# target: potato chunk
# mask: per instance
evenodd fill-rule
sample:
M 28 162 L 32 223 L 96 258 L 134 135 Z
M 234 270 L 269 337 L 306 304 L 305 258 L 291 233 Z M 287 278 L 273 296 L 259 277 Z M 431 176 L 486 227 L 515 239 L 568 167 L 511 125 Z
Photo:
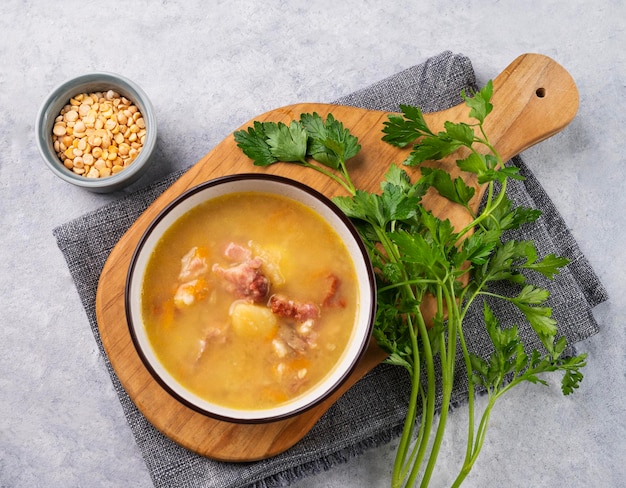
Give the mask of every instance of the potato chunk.
M 285 280 L 280 267 L 283 257 L 280 249 L 274 246 L 261 246 L 251 240 L 250 245 L 254 254 L 263 260 L 263 270 L 265 274 L 269 279 L 273 286 L 280 286 L 285 284 Z
M 266 340 L 271 340 L 276 334 L 278 327 L 277 317 L 266 307 L 242 301 L 238 301 L 232 304 L 230 311 L 230 316 L 232 327 L 236 334 L 242 337 L 253 339 Z

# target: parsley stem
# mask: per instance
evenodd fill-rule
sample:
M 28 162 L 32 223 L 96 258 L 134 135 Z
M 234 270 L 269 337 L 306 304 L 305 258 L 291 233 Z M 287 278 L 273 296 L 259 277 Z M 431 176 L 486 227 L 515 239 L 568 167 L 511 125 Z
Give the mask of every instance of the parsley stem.
M 412 280 L 407 279 L 407 280 L 400 282 L 395 283 L 379 288 L 379 292 L 383 292 L 402 287 L 408 285 L 422 285 L 435 284 L 439 284 L 440 282 L 439 280 L 431 279 L 410 279 Z
M 417 322 L 417 327 L 424 353 L 427 389 L 423 408 L 419 435 L 413 451 L 409 457 L 409 463 L 406 463 L 408 448 L 415 426 L 418 393 L 420 389 L 421 364 L 417 334 L 410 318 L 412 314 L 407 314 L 407 322 L 411 343 L 413 359 L 412 385 L 407 417 L 399 447 L 394 464 L 393 487 L 401 486 L 407 472 L 404 466 L 411 466 L 405 486 L 413 486 L 417 477 L 427 449 L 434 418 L 436 389 L 433 355 L 427 328 L 422 312 L 418 303 L 412 312 Z M 407 270 L 402 262 L 397 248 L 386 231 L 378 225 L 373 225 L 377 238 L 382 245 L 390 261 L 398 265 L 404 277 L 403 284 L 400 288 L 405 296 L 415 302 L 415 293 L 407 281 Z
M 490 194 L 488 198 L 488 203 L 482 213 L 469 224 L 461 230 L 458 234 L 458 238 L 457 242 L 461 240 L 469 231 L 473 229 L 477 226 L 483 221 L 490 217 L 493 212 L 505 198 L 506 185 L 506 180 L 502 183 L 502 187 L 496 198 L 495 202 L 491 202 L 492 197 L 491 194 L 493 187 L 493 182 L 490 182 L 489 186 L 489 190 Z
M 421 310 L 417 307 L 415 313 L 418 324 L 418 331 L 422 339 L 422 343 L 424 351 L 426 371 L 427 376 L 426 380 L 427 390 L 425 411 L 422 414 L 421 422 L 425 424 L 424 435 L 420 442 L 416 457 L 405 485 L 410 487 L 414 485 L 426 452 L 434 419 L 435 411 L 435 407 L 436 387 L 433 354 L 425 322 Z
M 483 413 L 478 429 L 475 442 L 473 447 L 473 451 L 470 457 L 467 457 L 462 468 L 457 477 L 452 485 L 452 488 L 459 488 L 471 470 L 483 446 L 490 419 L 491 412 L 498 397 L 499 396 L 490 394 L 489 397 L 488 405 Z
M 467 445 L 464 463 L 464 465 L 467 464 L 472 454 L 472 447 L 474 440 L 474 433 L 475 421 L 474 417 L 475 413 L 475 387 L 473 377 L 473 371 L 469 351 L 463 333 L 462 327 L 459 327 L 459 340 L 463 354 L 463 358 L 465 365 L 468 382 L 468 393 L 467 397 L 468 401 L 468 422 Z
M 443 311 L 443 301 L 445 295 L 445 301 L 448 314 L 448 320 L 447 337 L 443 332 L 439 334 L 439 354 L 441 359 L 442 389 L 442 400 L 438 425 L 428 462 L 422 480 L 421 487 L 427 487 L 434 471 L 446 427 L 453 385 L 456 353 L 456 341 L 457 331 L 460 326 L 458 320 L 457 305 L 454 299 L 454 282 L 447 284 L 449 288 L 445 286 L 439 286 L 437 290 L 437 302 L 439 311 Z
M 400 442 L 396 454 L 393 471 L 392 486 L 397 487 L 402 486 L 402 482 L 406 476 L 406 470 L 405 465 L 407 454 L 415 427 L 415 423 L 417 415 L 417 399 L 419 394 L 422 390 L 420 382 L 420 357 L 416 334 L 410 316 L 407 316 L 407 323 L 413 348 L 413 371 L 411 371 L 411 386 L 410 397 Z M 414 452 L 411 452 L 410 460 L 414 457 Z M 420 429 L 420 435 L 424 431 Z
M 354 186 L 349 178 L 344 179 L 338 176 L 337 175 L 321 166 L 309 163 L 307 160 L 302 161 L 303 166 L 308 168 L 313 169 L 325 175 L 333 180 L 340 185 L 353 196 L 356 192 L 355 188 Z
M 345 159 L 341 156 L 339 163 L 340 170 L 348 186 L 349 186 L 348 191 L 349 191 L 351 195 L 355 195 L 356 191 L 355 187 L 352 181 L 351 180 L 346 164 Z

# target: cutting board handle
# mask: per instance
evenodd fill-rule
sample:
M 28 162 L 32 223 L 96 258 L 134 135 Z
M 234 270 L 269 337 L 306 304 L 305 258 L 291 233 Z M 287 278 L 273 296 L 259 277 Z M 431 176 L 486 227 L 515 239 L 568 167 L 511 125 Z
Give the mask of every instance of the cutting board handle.
M 535 144 L 559 132 L 570 123 L 577 113 L 579 102 L 578 90 L 572 77 L 562 66 L 549 57 L 538 54 L 523 54 L 516 59 L 499 75 L 494 80 L 494 91 L 492 102 L 498 111 L 507 115 L 491 119 L 488 116 L 485 122 L 485 130 L 493 140 L 497 140 L 498 151 L 504 160 L 509 159 Z

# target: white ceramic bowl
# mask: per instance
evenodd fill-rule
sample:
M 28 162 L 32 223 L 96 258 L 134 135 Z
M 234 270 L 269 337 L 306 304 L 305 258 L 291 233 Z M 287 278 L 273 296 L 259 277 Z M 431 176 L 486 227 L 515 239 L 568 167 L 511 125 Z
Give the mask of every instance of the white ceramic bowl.
M 126 314 L 130 332 L 136 348 L 145 365 L 156 380 L 172 395 L 183 403 L 201 413 L 223 420 L 240 423 L 268 422 L 293 416 L 319 403 L 337 389 L 353 370 L 368 346 L 372 330 L 376 306 L 376 288 L 373 269 L 365 247 L 352 223 L 329 199 L 304 184 L 286 178 L 261 174 L 245 174 L 225 177 L 207 182 L 191 189 L 169 204 L 151 223 L 140 240 L 131 261 L 127 277 L 126 290 Z M 145 270 L 151 254 L 164 232 L 178 219 L 189 210 L 203 202 L 229 193 L 249 191 L 278 194 L 290 198 L 311 208 L 330 224 L 344 242 L 354 262 L 359 286 L 359 305 L 356 322 L 346 350 L 334 368 L 321 383 L 289 403 L 277 407 L 257 410 L 240 410 L 221 406 L 204 400 L 180 385 L 159 361 L 151 345 L 142 321 L 141 304 L 141 293 Z
M 156 145 L 157 133 L 157 125 L 153 107 L 147 95 L 137 84 L 122 76 L 111 73 L 100 72 L 82 75 L 64 82 L 55 88 L 47 97 L 42 104 L 38 113 L 35 126 L 37 146 L 44 161 L 50 170 L 61 179 L 72 184 L 97 193 L 105 193 L 119 190 L 133 182 L 143 175 L 148 166 L 152 154 Z M 142 114 L 146 125 L 146 137 L 142 150 L 133 163 L 122 171 L 114 175 L 102 178 L 88 178 L 74 173 L 65 167 L 56 153 L 53 146 L 52 133 L 55 120 L 61 110 L 73 96 L 82 93 L 89 93 L 113 90 L 133 102 Z

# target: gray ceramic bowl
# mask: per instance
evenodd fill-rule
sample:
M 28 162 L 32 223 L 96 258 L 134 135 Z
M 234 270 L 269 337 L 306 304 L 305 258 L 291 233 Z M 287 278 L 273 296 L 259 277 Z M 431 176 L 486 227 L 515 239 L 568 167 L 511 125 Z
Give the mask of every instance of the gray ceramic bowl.
M 50 170 L 64 181 L 94 192 L 105 193 L 119 190 L 138 179 L 148 167 L 150 158 L 155 148 L 157 136 L 157 125 L 153 107 L 145 92 L 132 81 L 122 76 L 111 73 L 100 72 L 82 75 L 64 82 L 53 90 L 44 101 L 38 113 L 36 123 L 36 141 L 42 157 Z M 55 120 L 63 108 L 72 97 L 80 93 L 89 93 L 113 90 L 133 102 L 142 114 L 146 125 L 146 137 L 142 150 L 133 163 L 117 174 L 102 178 L 88 178 L 75 174 L 64 166 L 54 149 L 52 137 L 52 132 Z

